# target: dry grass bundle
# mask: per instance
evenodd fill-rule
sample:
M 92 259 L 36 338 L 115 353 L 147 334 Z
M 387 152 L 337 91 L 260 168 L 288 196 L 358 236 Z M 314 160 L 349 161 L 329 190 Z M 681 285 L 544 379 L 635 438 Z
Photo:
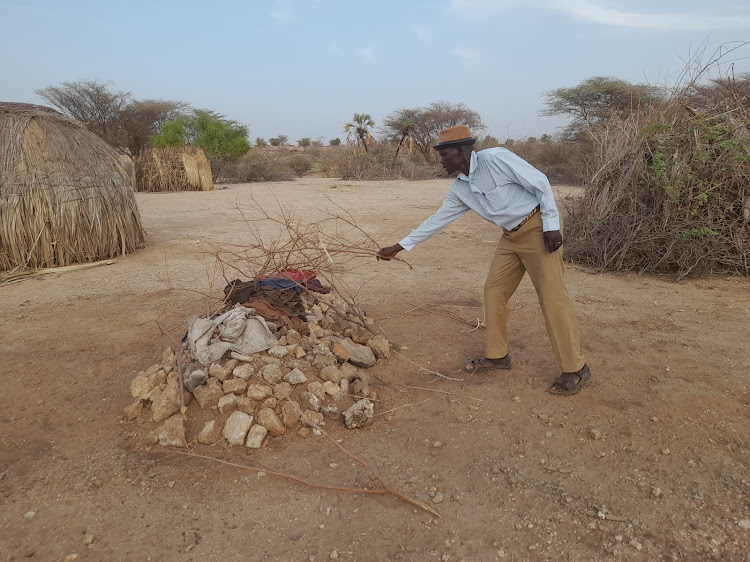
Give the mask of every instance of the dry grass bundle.
M 692 83 L 667 101 L 642 109 L 625 118 L 616 118 L 594 132 L 593 174 L 582 199 L 573 205 L 566 229 L 566 255 L 572 259 L 601 269 L 673 274 L 678 278 L 713 273 L 750 274 L 750 109 L 739 95 L 725 95 L 719 104 L 695 109 Z
M 118 161 L 118 154 L 99 137 L 85 129 L 83 125 L 47 108 L 27 104 L 0 103 L 0 271 L 61 266 L 110 258 L 132 252 L 142 245 L 144 235 L 137 206 L 129 178 Z
M 214 187 L 210 163 L 202 150 L 197 147 L 187 146 L 182 148 L 166 149 L 148 149 L 134 159 L 134 189 L 139 192 L 211 191 Z

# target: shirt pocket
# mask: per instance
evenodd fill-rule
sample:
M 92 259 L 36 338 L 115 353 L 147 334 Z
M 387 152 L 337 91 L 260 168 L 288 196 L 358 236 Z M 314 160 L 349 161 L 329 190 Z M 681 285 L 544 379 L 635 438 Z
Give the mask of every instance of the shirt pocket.
M 509 200 L 507 185 L 500 185 L 492 188 L 483 194 L 490 207 L 494 210 L 500 210 L 508 206 Z

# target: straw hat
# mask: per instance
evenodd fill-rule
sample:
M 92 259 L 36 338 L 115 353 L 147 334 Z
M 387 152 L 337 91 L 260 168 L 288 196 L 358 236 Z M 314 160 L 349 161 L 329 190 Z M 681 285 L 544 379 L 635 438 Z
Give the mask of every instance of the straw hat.
M 476 139 L 471 136 L 468 126 L 463 125 L 459 125 L 454 127 L 444 130 L 439 133 L 439 144 L 434 146 L 434 150 L 441 150 L 441 149 L 455 146 L 472 145 L 475 143 Z

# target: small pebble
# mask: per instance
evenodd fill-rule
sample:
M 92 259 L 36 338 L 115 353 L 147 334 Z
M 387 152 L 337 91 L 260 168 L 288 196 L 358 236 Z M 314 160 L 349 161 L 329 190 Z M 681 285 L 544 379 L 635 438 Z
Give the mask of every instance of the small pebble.
M 545 433 L 545 437 L 547 438 L 551 438 L 553 437 L 553 433 L 549 431 Z
M 654 488 L 652 488 L 651 492 L 653 496 L 658 498 L 659 497 L 662 495 L 660 488 L 656 487 Z
M 29 511 L 25 513 L 23 517 L 28 520 L 32 519 L 35 515 L 35 511 Z
M 615 535 L 615 540 L 618 542 L 622 542 L 623 538 L 623 536 L 621 535 Z
M 666 448 L 661 451 L 663 455 L 668 455 L 670 454 L 670 450 L 667 448 Z
M 329 555 L 329 559 L 333 560 L 337 560 L 339 559 L 339 555 L 337 550 L 332 550 Z
M 443 445 L 441 441 L 434 441 L 432 445 L 433 448 L 439 448 Z
M 519 396 L 515 396 L 511 399 L 515 402 L 520 402 L 521 400 Z
M 437 492 L 433 498 L 432 501 L 436 504 L 442 503 L 444 499 L 444 496 L 442 492 Z
M 602 434 L 600 430 L 596 429 L 592 429 L 590 435 L 591 433 L 591 437 L 595 440 L 599 440 L 602 438 Z
M 750 520 L 746 519 L 743 519 L 738 521 L 737 525 L 742 528 L 745 529 L 750 529 Z
M 90 545 L 93 544 L 95 538 L 94 535 L 87 535 L 84 540 L 84 544 L 86 545 Z
M 629 541 L 629 544 L 638 551 L 642 550 L 642 544 L 636 540 L 634 539 L 633 539 Z

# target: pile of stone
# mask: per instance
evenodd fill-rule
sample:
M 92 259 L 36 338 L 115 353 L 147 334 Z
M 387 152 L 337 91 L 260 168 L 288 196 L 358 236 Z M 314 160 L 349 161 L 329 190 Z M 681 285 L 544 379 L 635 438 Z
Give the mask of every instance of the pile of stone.
M 137 375 L 130 386 L 135 401 L 124 410 L 127 420 L 139 419 L 161 424 L 146 435 L 147 442 L 184 448 L 189 440 L 209 445 L 222 444 L 260 448 L 270 437 L 295 432 L 303 436 L 315 433 L 328 422 L 338 422 L 351 429 L 367 426 L 373 421 L 376 392 L 370 388 L 370 377 L 365 370 L 391 354 L 391 347 L 387 339 L 364 327 L 375 325 L 372 320 L 334 294 L 302 295 L 306 313 L 306 327 L 310 335 L 301 335 L 299 331 L 269 322 L 264 322 L 278 343 L 264 351 L 247 356 L 230 350 L 218 361 L 206 366 L 192 360 L 187 342 L 177 349 L 167 348 L 161 361 Z M 191 414 L 205 411 L 213 413 L 197 435 L 186 436 L 185 423 Z

